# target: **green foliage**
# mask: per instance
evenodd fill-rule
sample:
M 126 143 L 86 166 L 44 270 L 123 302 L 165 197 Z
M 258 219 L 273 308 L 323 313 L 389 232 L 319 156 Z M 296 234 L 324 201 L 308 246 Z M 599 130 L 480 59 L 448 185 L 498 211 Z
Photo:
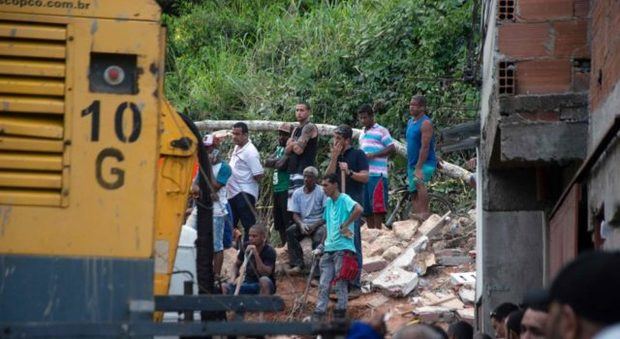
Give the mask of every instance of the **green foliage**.
M 203 1 L 187 0 L 179 2 L 175 9 L 178 15 L 164 17 L 168 28 L 166 95 L 179 110 L 188 112 L 193 119 L 231 119 L 294 120 L 294 105 L 301 100 L 311 103 L 314 122 L 357 125 L 355 111 L 361 104 L 370 103 L 376 107 L 378 121 L 389 129 L 394 137 L 402 139 L 410 99 L 413 94 L 422 93 L 428 97 L 430 114 L 437 129 L 475 118 L 479 90 L 473 85 L 462 81 L 466 69 L 472 66 L 475 53 L 467 50 L 475 36 L 472 20 L 473 1 L 451 0 L 252 0 L 219 0 Z M 267 150 L 274 142 L 271 136 L 252 136 L 259 149 Z M 461 188 L 457 182 L 441 185 L 441 192 Z M 405 168 L 403 159 L 394 158 L 393 169 Z M 404 170 L 392 172 L 398 182 L 403 182 Z M 325 167 L 326 157 L 316 159 L 321 167 Z M 326 141 L 324 137 L 319 145 L 326 147 Z
M 364 103 L 374 103 L 380 114 L 377 120 L 395 132 L 402 128 L 411 94 L 424 93 L 429 99 L 431 112 L 437 126 L 441 127 L 472 118 L 475 114 L 477 91 L 475 87 L 460 81 L 467 64 L 467 42 L 472 33 L 471 21 L 472 3 L 455 0 L 434 1 L 430 0 L 298 1 L 293 0 L 221 1 L 188 2 L 180 6 L 180 16 L 165 18 L 169 27 L 166 94 L 179 109 L 191 112 L 193 118 L 292 120 L 294 104 L 301 99 L 313 105 L 314 121 L 335 124 L 345 122 L 355 125 L 355 108 Z

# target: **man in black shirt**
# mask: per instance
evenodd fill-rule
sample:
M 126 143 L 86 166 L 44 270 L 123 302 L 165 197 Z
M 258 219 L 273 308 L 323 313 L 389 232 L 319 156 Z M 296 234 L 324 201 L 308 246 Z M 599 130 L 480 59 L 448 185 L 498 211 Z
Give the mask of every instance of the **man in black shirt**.
M 274 294 L 276 290 L 274 272 L 276 257 L 276 252 L 266 241 L 267 232 L 264 226 L 258 224 L 251 227 L 249 231 L 249 241 L 239 252 L 234 268 L 236 278 L 239 274 L 239 269 L 244 261 L 245 253 L 251 252 L 252 256 L 247 265 L 246 270 L 245 278 L 240 288 L 239 294 L 254 294 L 269 295 Z M 224 284 L 222 287 L 222 294 L 232 294 L 235 290 L 236 284 Z
M 352 147 L 352 129 L 347 125 L 340 125 L 335 131 L 333 135 L 333 143 L 330 161 L 325 174 L 337 173 L 338 178 L 342 178 L 342 173 L 344 173 L 346 178 L 343 189 L 343 182 L 340 183 L 341 192 L 345 193 L 362 206 L 363 206 L 363 199 L 364 185 L 369 181 L 369 166 L 367 158 L 364 152 L 358 149 Z M 355 223 L 354 241 L 357 254 L 358 267 L 362 268 L 362 259 L 361 236 L 360 230 L 361 220 L 357 219 Z M 353 289 L 348 295 L 355 296 L 359 295 L 359 289 L 361 285 L 359 273 L 353 283 Z
M 303 170 L 310 166 L 315 166 L 315 162 L 318 145 L 318 130 L 315 124 L 310 121 L 311 110 L 309 104 L 304 102 L 300 102 L 295 107 L 295 116 L 299 124 L 294 130 L 286 145 L 285 152 L 289 157 L 288 167 L 288 171 L 290 175 L 290 184 L 289 197 L 292 195 L 293 191 L 303 185 Z

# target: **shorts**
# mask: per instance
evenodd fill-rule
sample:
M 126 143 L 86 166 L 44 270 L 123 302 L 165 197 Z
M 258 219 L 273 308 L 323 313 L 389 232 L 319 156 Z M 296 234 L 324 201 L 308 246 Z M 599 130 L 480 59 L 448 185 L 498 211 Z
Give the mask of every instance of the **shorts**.
M 224 233 L 224 229 L 226 226 L 226 222 L 227 216 L 226 215 L 222 216 L 213 216 L 213 248 L 214 252 L 218 252 L 223 251 L 224 247 L 223 243 Z
M 369 216 L 375 214 L 383 214 L 387 213 L 388 201 L 388 179 L 382 175 L 380 176 L 370 176 L 368 182 L 364 185 L 363 200 L 363 216 Z M 378 185 L 380 181 L 383 185 Z
M 422 167 L 423 182 L 425 185 L 429 183 L 436 169 L 437 166 L 424 164 Z M 414 176 L 415 167 L 408 167 L 407 171 L 408 179 L 408 186 L 409 192 L 417 192 L 416 185 L 416 181 L 419 179 Z
M 241 286 L 239 292 L 240 295 L 248 294 L 252 294 L 256 295 L 260 293 L 260 286 L 259 282 L 247 283 L 249 282 L 244 282 Z M 261 277 L 261 279 L 267 280 L 270 286 L 270 294 L 275 294 L 275 286 L 272 280 L 266 277 Z M 236 284 L 229 284 L 228 294 L 233 295 L 236 288 Z

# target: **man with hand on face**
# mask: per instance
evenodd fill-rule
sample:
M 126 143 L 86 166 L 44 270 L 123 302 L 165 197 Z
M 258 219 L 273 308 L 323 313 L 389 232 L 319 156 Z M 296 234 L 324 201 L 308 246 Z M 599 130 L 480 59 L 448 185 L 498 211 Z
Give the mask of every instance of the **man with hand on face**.
M 369 181 L 369 166 L 367 158 L 363 151 L 352 147 L 352 129 L 347 125 L 341 125 L 334 131 L 333 138 L 333 143 L 330 161 L 325 174 L 335 174 L 340 181 L 344 173 L 345 178 L 345 182 L 341 183 L 342 191 L 352 198 L 356 202 L 361 206 L 363 205 L 363 199 L 364 185 Z M 361 222 L 359 218 L 355 220 L 354 229 L 354 240 L 358 264 L 361 269 L 362 266 L 362 254 L 360 226 Z M 361 293 L 360 270 L 356 278 L 353 283 L 353 288 L 348 295 L 351 297 L 358 297 Z
M 303 185 L 303 170 L 309 166 L 314 166 L 318 147 L 318 128 L 310 120 L 311 110 L 309 104 L 304 102 L 299 102 L 295 107 L 295 115 L 299 125 L 294 129 L 291 137 L 286 144 L 285 153 L 289 156 L 288 169 L 290 176 L 290 183 L 289 196 L 298 188 Z
M 274 227 L 279 233 L 282 245 L 285 245 L 287 241 L 286 230 L 290 224 L 291 216 L 287 209 L 289 184 L 289 174 L 287 170 L 289 156 L 285 152 L 285 146 L 291 134 L 291 124 L 285 123 L 278 128 L 278 145 L 275 151 L 265 162 L 265 167 L 274 168 L 273 181 L 273 192 L 274 206 L 273 211 Z
M 325 233 L 323 214 L 324 210 L 324 206 L 327 198 L 321 186 L 317 185 L 318 175 L 318 170 L 314 167 L 308 167 L 303 171 L 304 177 L 304 186 L 299 188 L 294 192 L 288 207 L 293 216 L 294 223 L 287 230 L 287 241 L 289 257 L 289 263 L 291 267 L 287 272 L 292 275 L 300 273 L 304 267 L 303 252 L 299 241 L 308 235 L 312 240 L 312 248 L 315 249 L 322 243 Z M 315 276 L 318 277 L 319 273 L 315 268 Z
M 259 181 L 263 178 L 264 170 L 260 161 L 260 155 L 257 149 L 249 139 L 248 132 L 249 134 L 248 126 L 242 122 L 238 122 L 233 125 L 232 131 L 234 147 L 229 164 L 232 169 L 232 174 L 227 184 L 227 193 L 228 199 L 233 215 L 233 227 L 236 227 L 240 219 L 244 229 L 244 241 L 247 241 L 249 234 L 249 228 L 256 223 L 256 217 L 255 204 L 259 194 Z
M 248 262 L 246 269 L 245 278 L 239 290 L 239 294 L 251 294 L 270 295 L 275 293 L 276 289 L 274 273 L 276 254 L 275 250 L 266 241 L 267 231 L 264 226 L 258 224 L 251 227 L 249 231 L 249 241 L 239 252 L 234 268 L 234 276 L 238 278 L 240 268 L 247 254 L 251 253 L 251 258 Z M 222 284 L 222 294 L 233 294 L 236 288 L 236 284 Z

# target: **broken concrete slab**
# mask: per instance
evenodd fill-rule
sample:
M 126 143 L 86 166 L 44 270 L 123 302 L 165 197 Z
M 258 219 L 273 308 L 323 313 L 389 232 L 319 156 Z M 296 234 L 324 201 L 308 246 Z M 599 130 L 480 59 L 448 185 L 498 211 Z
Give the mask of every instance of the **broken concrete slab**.
M 468 256 L 438 256 L 437 259 L 438 264 L 444 266 L 458 266 L 471 263 L 472 259 Z
M 440 230 L 443 225 L 448 219 L 451 213 L 450 211 L 445 214 L 441 216 L 434 214 L 427 219 L 422 224 L 418 229 L 419 234 L 424 235 L 428 237 L 431 237 L 440 231 Z
M 380 229 L 376 229 L 372 228 L 362 227 L 360 231 L 361 231 L 361 235 L 362 239 L 371 243 L 380 236 L 382 235 L 382 231 Z
M 376 256 L 372 257 L 364 258 L 363 265 L 363 270 L 368 273 L 379 271 L 383 269 L 387 266 L 388 262 L 380 256 Z
M 450 275 L 451 283 L 455 286 L 460 286 L 462 285 L 470 287 L 475 287 L 476 277 L 476 272 L 458 272 L 456 273 L 451 273 Z
M 421 252 L 426 250 L 429 240 L 427 236 L 422 236 L 418 238 L 417 238 L 414 243 L 409 247 L 411 247 L 417 252 Z
M 413 312 L 415 314 L 421 319 L 423 323 L 432 323 L 440 321 L 447 322 L 451 322 L 455 317 L 453 312 L 449 309 L 445 307 L 437 306 L 425 306 L 416 308 Z
M 388 296 L 401 297 L 407 296 L 417 286 L 419 279 L 417 273 L 410 272 L 398 267 L 391 267 L 390 269 L 386 269 L 372 282 L 373 286 Z
M 402 253 L 403 249 L 397 246 L 393 246 L 384 251 L 384 252 L 382 256 L 385 260 L 390 262 L 392 261 Z
M 475 301 L 475 290 L 470 288 L 464 287 L 463 287 L 459 290 L 458 294 L 462 302 L 466 304 L 473 305 Z
M 473 325 L 475 318 L 475 312 L 474 308 L 465 308 L 456 311 L 457 315 L 457 317 L 461 320 L 465 321 Z
M 393 222 L 392 229 L 395 235 L 400 239 L 408 242 L 412 239 L 416 232 L 420 224 L 417 220 L 405 220 L 403 221 Z

